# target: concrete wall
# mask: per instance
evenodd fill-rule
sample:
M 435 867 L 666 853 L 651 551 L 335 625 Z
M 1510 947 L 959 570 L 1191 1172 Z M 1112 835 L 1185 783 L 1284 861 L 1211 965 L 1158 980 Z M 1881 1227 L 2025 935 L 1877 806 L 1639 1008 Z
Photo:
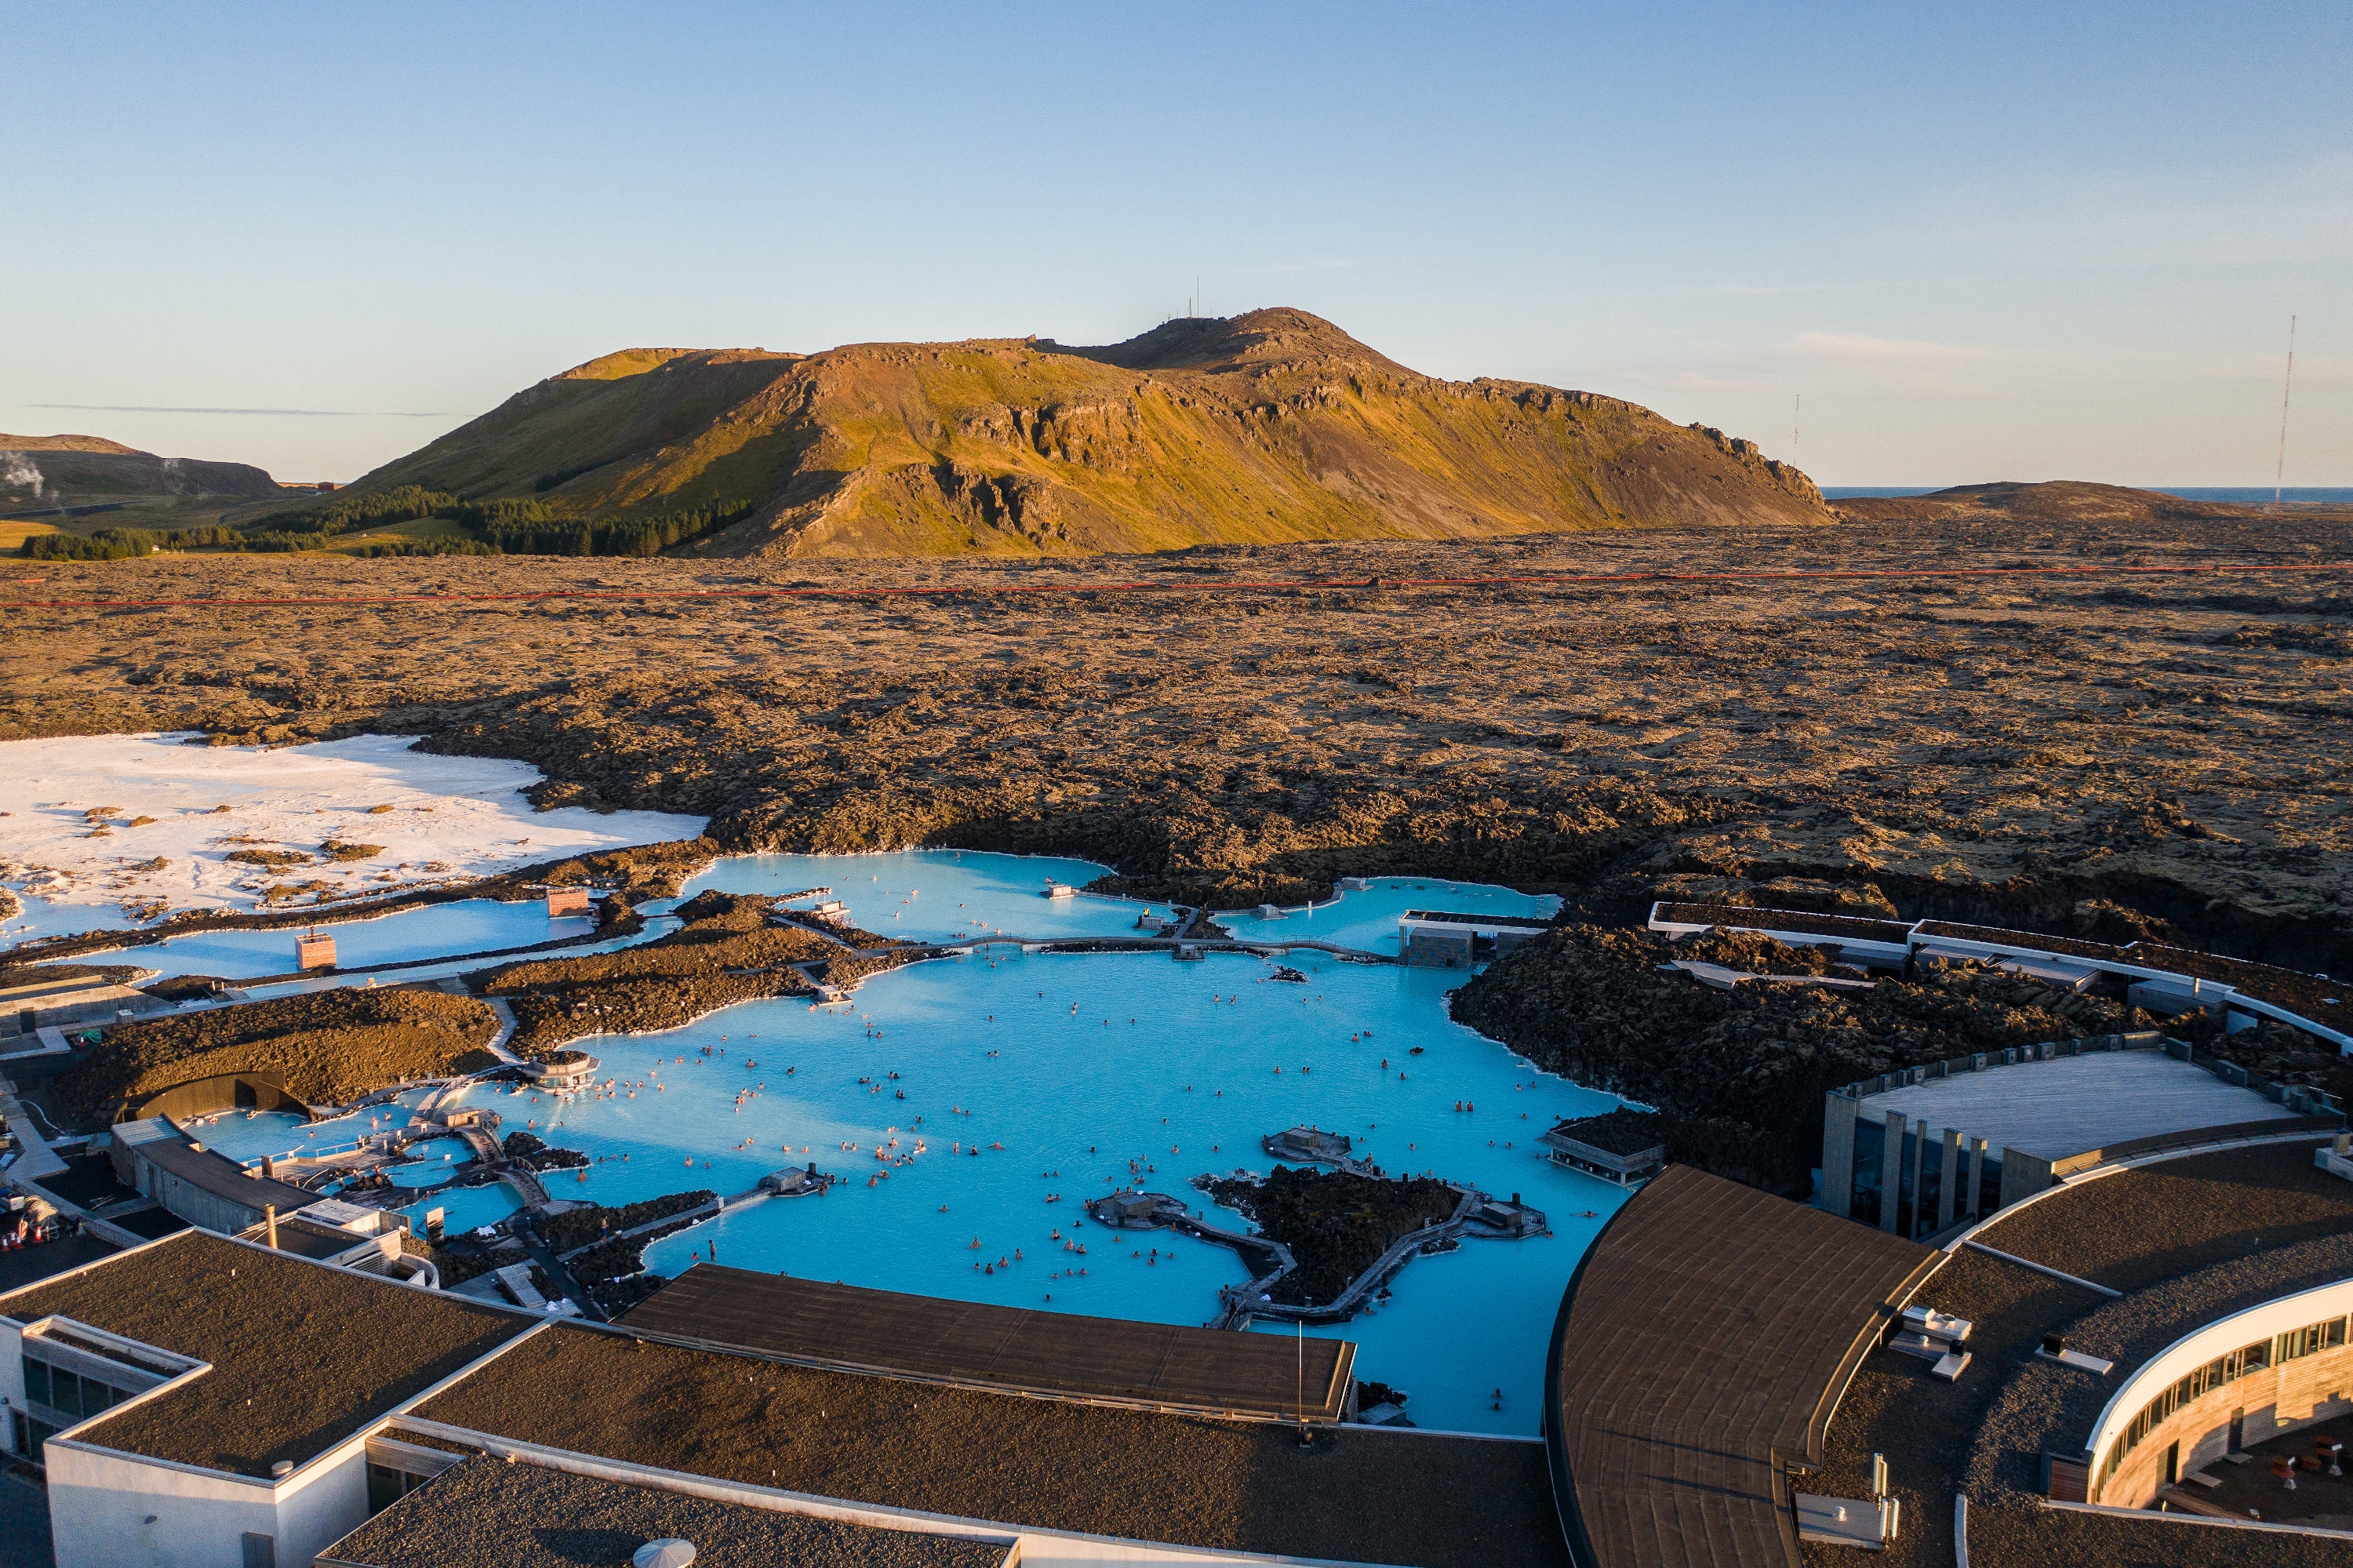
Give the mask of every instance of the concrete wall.
M 1463 968 L 1472 968 L 1473 945 L 1470 933 L 1453 934 L 1415 928 L 1409 933 L 1404 956 L 1409 966 Z
M 368 1518 L 364 1436 L 353 1436 L 277 1484 L 121 1454 L 65 1438 L 52 1439 L 47 1449 L 47 1492 L 58 1568 L 244 1568 L 244 1535 L 250 1531 L 272 1538 L 278 1568 L 305 1568 L 317 1554 Z
M 2000 1155 L 2001 1171 L 1998 1207 L 2005 1209 L 2053 1185 L 2052 1164 L 2051 1160 L 2005 1147 Z
M 58 1568 L 244 1568 L 242 1537 L 247 1531 L 278 1537 L 280 1518 L 268 1484 L 183 1467 L 169 1467 L 58 1438 L 47 1447 L 47 1493 Z M 282 1565 L 303 1562 L 280 1551 Z
M 139 1177 L 137 1189 L 190 1224 L 230 1236 L 261 1221 L 264 1211 L 259 1203 L 249 1206 L 235 1202 L 177 1177 L 150 1162 L 135 1158 Z
M 1820 1207 L 1840 1217 L 1851 1217 L 1858 1102 L 1854 1097 L 1838 1091 L 1826 1093 Z
M 20 1328 L 13 1321 L 0 1320 L 0 1397 L 5 1397 L 9 1410 L 21 1411 L 26 1405 L 21 1357 L 22 1335 Z M 13 1419 L 0 1414 L 0 1449 L 14 1443 Z
M 211 1113 L 242 1108 L 288 1112 L 310 1118 L 312 1109 L 285 1090 L 281 1074 L 255 1070 L 197 1079 L 127 1098 L 114 1119 L 118 1121 L 168 1117 L 183 1126 Z

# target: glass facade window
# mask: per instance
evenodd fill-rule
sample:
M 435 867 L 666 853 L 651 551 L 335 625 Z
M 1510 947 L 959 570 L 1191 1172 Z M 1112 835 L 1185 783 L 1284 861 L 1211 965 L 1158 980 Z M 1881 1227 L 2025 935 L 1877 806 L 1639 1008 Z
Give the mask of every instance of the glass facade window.
M 1942 1197 L 1944 1145 L 1942 1138 L 1932 1140 L 1920 1139 L 1922 1161 L 1920 1166 L 1914 1235 L 1918 1236 L 1929 1234 L 1936 1229 Z
M 2346 1319 L 2338 1318 L 2276 1336 L 2274 1346 L 2274 1360 L 2281 1362 L 2306 1356 L 2346 1342 Z
M 1849 1216 L 1868 1224 L 1878 1225 L 1880 1218 L 1881 1189 L 1880 1174 L 1883 1150 L 1883 1128 L 1859 1122 L 1854 1138 L 1852 1186 Z
M 51 1364 L 32 1353 L 22 1356 L 23 1375 L 27 1403 L 40 1417 L 55 1418 L 51 1429 L 77 1423 L 100 1414 L 132 1396 L 139 1390 L 115 1385 L 92 1375 Z
M 370 1460 L 366 1466 L 371 1516 L 380 1512 L 426 1483 L 428 1478 Z
M 2202 1395 L 2250 1373 L 2347 1343 L 2348 1319 L 2341 1317 L 2292 1330 L 2234 1351 L 2182 1377 L 2146 1404 L 2110 1447 L 2097 1467 L 2098 1484 L 2104 1486 L 2137 1446 L 2175 1412 Z

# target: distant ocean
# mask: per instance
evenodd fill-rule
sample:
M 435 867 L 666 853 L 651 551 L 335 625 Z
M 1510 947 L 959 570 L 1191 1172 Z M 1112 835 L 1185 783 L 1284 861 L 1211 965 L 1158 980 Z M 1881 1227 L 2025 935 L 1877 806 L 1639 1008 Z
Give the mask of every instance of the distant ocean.
M 2271 503 L 2274 493 L 2272 487 L 2212 487 L 2139 486 L 2159 493 L 2193 500 L 2253 504 Z M 1873 497 L 1907 497 L 1929 494 L 1946 486 L 1868 486 L 1839 487 L 1824 486 L 1820 493 L 1829 500 Z M 2353 503 L 2353 487 L 2287 487 L 2279 493 L 2282 501 L 2339 504 Z

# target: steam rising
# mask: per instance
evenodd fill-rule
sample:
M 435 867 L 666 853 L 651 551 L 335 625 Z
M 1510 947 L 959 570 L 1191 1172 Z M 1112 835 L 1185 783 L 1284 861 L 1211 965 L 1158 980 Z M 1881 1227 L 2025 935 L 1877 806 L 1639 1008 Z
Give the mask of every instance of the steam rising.
M 21 452 L 0 452 L 0 482 L 12 487 L 28 488 L 37 499 L 42 493 L 45 481 L 39 468 Z

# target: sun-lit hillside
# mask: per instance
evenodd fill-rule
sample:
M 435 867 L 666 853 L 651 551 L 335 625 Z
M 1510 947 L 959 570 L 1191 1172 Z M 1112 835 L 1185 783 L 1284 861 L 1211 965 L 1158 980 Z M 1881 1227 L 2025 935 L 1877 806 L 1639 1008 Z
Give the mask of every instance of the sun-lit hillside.
M 412 485 L 471 501 L 533 499 L 558 514 L 602 519 L 714 505 L 748 506 L 748 516 L 691 546 L 699 553 L 869 556 L 1162 550 L 1206 543 L 1473 536 L 1626 526 L 1829 523 L 1831 519 L 1810 480 L 1718 431 L 1676 426 L 1631 403 L 1519 382 L 1443 382 L 1404 368 L 1306 313 L 1277 308 L 1227 320 L 1176 320 L 1120 345 L 1079 348 L 1037 339 L 849 345 L 809 355 L 744 350 L 636 349 L 608 355 L 540 384 L 354 486 L 359 494 Z

